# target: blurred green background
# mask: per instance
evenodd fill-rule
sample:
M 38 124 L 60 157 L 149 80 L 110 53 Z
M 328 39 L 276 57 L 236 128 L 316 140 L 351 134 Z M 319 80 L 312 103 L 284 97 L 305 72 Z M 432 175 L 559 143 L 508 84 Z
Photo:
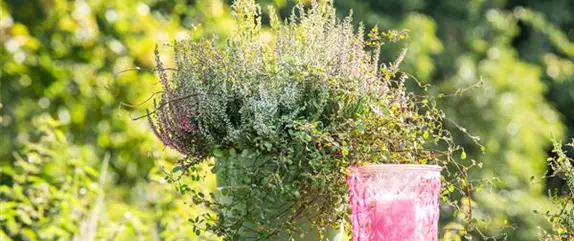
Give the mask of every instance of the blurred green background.
M 169 48 L 165 44 L 177 39 L 227 35 L 234 27 L 229 6 L 232 1 L 212 0 L 127 0 L 117 1 L 95 0 L 0 0 L 0 240 L 210 240 L 209 236 L 196 236 L 187 219 L 194 217 L 195 208 L 164 178 L 180 155 L 164 148 L 151 132 L 145 120 L 132 120 L 153 104 L 149 100 L 160 90 L 153 69 L 153 49 L 157 43 L 169 61 Z M 466 147 L 468 156 L 485 163 L 472 173 L 472 181 L 487 184 L 473 193 L 473 216 L 483 221 L 477 223 L 483 233 L 473 232 L 475 239 L 482 240 L 486 236 L 502 240 L 537 240 L 538 227 L 547 227 L 543 219 L 532 211 L 544 212 L 553 208 L 546 195 L 548 190 L 562 187 L 563 183 L 557 179 L 543 179 L 553 140 L 571 140 L 574 135 L 574 0 L 334 0 L 340 16 L 346 16 L 351 8 L 357 25 L 361 22 L 369 28 L 376 25 L 381 29 L 410 29 L 409 51 L 402 67 L 422 84 L 431 84 L 430 95 L 438 96 L 468 89 L 458 96 L 440 98 L 440 104 L 452 121 L 447 122 L 458 142 Z M 263 0 L 261 5 L 275 5 L 283 17 L 287 17 L 294 2 L 287 0 Z M 383 47 L 383 59 L 391 62 L 402 45 Z M 466 135 L 466 131 L 481 138 L 485 153 Z M 463 224 L 462 220 L 450 219 L 443 222 L 442 226 Z M 196 188 L 215 188 L 213 179 Z M 420 91 L 413 80 L 412 91 Z

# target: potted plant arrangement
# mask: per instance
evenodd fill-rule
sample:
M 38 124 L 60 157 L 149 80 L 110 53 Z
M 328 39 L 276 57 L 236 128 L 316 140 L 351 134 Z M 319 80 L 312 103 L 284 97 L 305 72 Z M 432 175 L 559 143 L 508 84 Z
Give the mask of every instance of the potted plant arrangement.
M 187 156 L 181 163 L 186 174 L 200 181 L 202 173 L 196 165 L 207 162 L 216 176 L 218 189 L 211 194 L 187 189 L 195 205 L 202 205 L 214 211 L 204 213 L 193 219 L 198 233 L 209 232 L 229 240 L 334 240 L 341 239 L 342 228 L 352 222 L 354 240 L 399 240 L 395 239 L 379 239 L 359 233 L 369 224 L 384 222 L 382 218 L 374 218 L 367 224 L 360 222 L 370 218 L 359 215 L 373 204 L 366 203 L 366 185 L 374 180 L 373 171 L 409 173 L 410 177 L 429 184 L 413 191 L 429 192 L 430 209 L 434 235 L 435 240 L 438 210 L 439 166 L 402 166 L 398 169 L 377 164 L 412 164 L 457 165 L 451 155 L 460 148 L 453 144 L 450 136 L 442 127 L 443 114 L 431 99 L 407 92 L 405 85 L 408 75 L 397 69 L 405 54 L 406 49 L 391 63 L 379 64 L 380 45 L 398 41 L 406 37 L 406 31 L 379 32 L 375 27 L 367 35 L 362 27 L 354 28 L 350 17 L 339 19 L 331 2 L 314 3 L 306 7 L 298 5 L 287 20 L 282 21 L 269 8 L 269 28 L 262 26 L 262 10 L 253 0 L 238 0 L 232 5 L 237 24 L 236 31 L 224 41 L 209 38 L 198 41 L 180 41 L 173 44 L 176 69 L 170 77 L 156 50 L 156 68 L 163 86 L 162 96 L 148 116 L 154 132 L 165 145 Z M 395 204 L 404 208 L 405 218 L 417 219 L 410 208 Z M 405 229 L 420 230 L 419 226 L 407 226 L 400 232 L 414 232 Z M 391 175 L 379 175 L 383 184 Z M 409 179 L 393 180 L 401 185 Z M 348 223 L 351 206 L 354 213 Z M 351 191 L 351 205 L 349 199 L 349 186 Z

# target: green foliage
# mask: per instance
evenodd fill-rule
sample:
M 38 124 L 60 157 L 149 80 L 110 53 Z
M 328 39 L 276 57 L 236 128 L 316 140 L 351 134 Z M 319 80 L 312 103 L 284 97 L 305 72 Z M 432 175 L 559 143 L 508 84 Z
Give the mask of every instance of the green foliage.
M 442 128 L 444 113 L 437 109 L 433 100 L 406 91 L 405 82 L 408 76 L 398 69 L 407 49 L 390 64 L 379 65 L 380 46 L 386 41 L 397 41 L 405 38 L 405 32 L 392 31 L 380 33 L 374 28 L 365 41 L 363 28 L 354 29 L 350 16 L 342 20 L 337 18 L 332 3 L 314 3 L 307 9 L 299 4 L 283 24 L 269 9 L 272 40 L 265 37 L 268 32 L 263 31 L 260 7 L 251 0 L 236 1 L 232 8 L 237 22 L 236 31 L 220 46 L 214 40 L 178 41 L 173 44 L 175 65 L 171 79 L 156 48 L 156 67 L 163 89 L 162 96 L 148 116 L 155 133 L 163 143 L 188 156 L 176 171 L 184 170 L 195 181 L 203 181 L 202 173 L 196 169 L 196 164 L 215 158 L 212 171 L 216 175 L 220 192 L 206 193 L 178 185 L 190 195 L 194 205 L 205 206 L 217 212 L 217 218 L 210 212 L 192 220 L 197 227 L 220 236 L 227 240 L 291 238 L 310 229 L 300 229 L 308 222 L 321 231 L 345 222 L 348 214 L 346 171 L 349 166 L 373 163 L 426 163 L 452 167 L 456 171 L 446 174 L 445 199 L 453 192 L 458 196 L 467 194 L 466 172 L 473 164 L 464 165 L 456 162 L 453 153 L 461 150 L 464 159 L 465 152 L 453 143 L 450 134 Z
M 180 27 L 183 21 L 177 14 L 183 14 L 184 1 L 172 1 L 163 3 L 175 6 L 174 12 L 167 12 L 166 20 L 160 14 L 165 8 L 160 2 L 153 5 L 135 1 L 110 2 L 104 1 L 83 2 L 55 1 L 53 5 L 16 1 L 2 4 L 3 18 L 11 24 L 2 26 L 2 94 L 3 112 L 0 154 L 9 158 L 11 150 L 19 149 L 20 143 L 29 139 L 29 119 L 42 113 L 49 113 L 67 125 L 66 133 L 72 134 L 74 143 L 89 143 L 94 145 L 100 155 L 107 151 L 119 158 L 111 165 L 121 182 L 132 183 L 146 174 L 156 159 L 149 154 L 157 142 L 148 134 L 146 122 L 132 122 L 130 110 L 123 107 L 132 103 L 142 103 L 157 90 L 151 86 L 135 88 L 137 82 L 153 82 L 154 78 L 152 73 L 144 71 L 134 71 L 116 74 L 126 70 L 133 70 L 137 67 L 141 70 L 153 68 L 153 53 L 148 52 L 159 41 L 166 41 L 179 35 L 202 35 L 205 29 L 187 30 Z M 198 9 L 197 17 L 205 18 L 206 22 L 225 18 L 223 5 L 219 2 L 219 17 L 205 14 L 211 9 Z M 217 28 L 210 28 L 216 33 Z
M 101 173 L 93 168 L 89 162 L 98 158 L 90 145 L 78 146 L 70 143 L 63 131 L 66 126 L 45 115 L 33 120 L 38 141 L 27 143 L 22 151 L 27 154 L 21 156 L 15 152 L 15 161 L 12 166 L 2 166 L 0 178 L 10 181 L 0 186 L 2 225 L 0 236 L 5 240 L 76 240 L 85 241 L 98 239 L 111 240 L 130 240 L 134 236 L 140 239 L 148 239 L 157 235 L 165 240 L 196 240 L 196 235 L 191 231 L 192 227 L 186 219 L 194 217 L 193 213 L 198 210 L 191 209 L 181 201 L 177 201 L 178 196 L 167 186 L 164 179 L 165 173 L 158 169 L 152 171 L 148 177 L 151 179 L 143 191 L 155 193 L 146 197 L 151 208 L 141 211 L 118 201 L 117 197 L 106 197 L 114 192 L 106 183 L 110 156 L 105 154 Z M 205 241 L 209 237 L 198 237 Z
M 102 205 L 95 201 L 102 191 L 101 186 L 97 182 L 100 173 L 88 164 L 87 160 L 95 159 L 95 153 L 87 147 L 71 145 L 55 121 L 44 117 L 35 121 L 39 123 L 34 125 L 39 133 L 39 141 L 27 144 L 25 148 L 26 155 L 24 156 L 14 153 L 16 161 L 13 166 L 2 167 L 1 172 L 3 180 L 8 177 L 11 181 L 11 185 L 2 185 L 0 195 L 2 202 L 2 227 L 0 231 L 4 237 L 8 236 L 20 240 L 71 240 L 73 236 L 79 232 L 80 223 L 87 215 L 92 205 Z
M 565 180 L 566 184 L 564 190 L 553 190 L 549 194 L 557 208 L 544 214 L 552 227 L 550 231 L 542 229 L 540 231 L 540 240 L 549 241 L 553 241 L 572 240 L 574 237 L 574 170 L 573 166 L 574 159 L 568 156 L 564 147 L 561 143 L 555 141 L 553 152 L 557 156 L 549 159 L 549 164 L 552 169 L 553 173 L 551 177 L 558 177 Z M 574 149 L 574 139 L 573 142 L 567 145 L 567 146 Z M 565 193 L 565 195 L 560 193 L 559 192 Z
M 69 1 L 65 0 L 45 1 L 0 0 L 0 160 L 0 169 L 14 171 L 9 175 L 1 175 L 0 182 L 4 191 L 10 190 L 10 207 L 18 216 L 0 220 L 0 225 L 3 235 L 2 240 L 30 240 L 23 236 L 37 236 L 37 240 L 48 240 L 42 236 L 49 232 L 59 235 L 55 240 L 71 240 L 75 236 L 85 240 L 101 239 L 114 240 L 152 240 L 159 237 L 164 240 L 208 240 L 212 238 L 194 235 L 189 220 L 197 210 L 189 207 L 171 185 L 166 185 L 164 172 L 158 165 L 171 169 L 173 160 L 177 160 L 178 153 L 157 151 L 156 147 L 161 144 L 153 137 L 146 122 L 132 120 L 134 106 L 151 107 L 144 101 L 160 88 L 140 83 L 154 83 L 152 50 L 157 42 L 185 36 L 197 37 L 210 34 L 224 34 L 231 20 L 227 13 L 228 9 L 222 1 L 199 2 L 190 6 L 185 0 L 153 1 L 128 0 L 124 1 Z M 85 197 L 66 189 L 55 189 L 67 186 L 84 186 L 88 190 L 99 190 L 97 195 L 105 194 L 94 228 L 87 237 L 81 227 L 84 220 L 93 220 L 91 213 L 86 211 L 96 205 L 95 194 L 88 192 Z M 67 167 L 79 165 L 79 170 L 93 169 L 99 170 L 106 155 L 111 157 L 104 186 L 92 185 L 99 172 L 84 174 L 88 177 L 64 183 L 59 182 L 59 178 L 66 180 L 73 178 L 75 171 Z M 53 132 L 58 134 L 57 142 L 37 141 L 38 129 L 47 129 L 31 120 L 50 116 L 60 124 Z M 34 156 L 41 149 L 49 150 L 51 155 L 32 163 L 27 161 L 28 156 Z M 28 222 L 26 217 L 37 216 L 42 205 L 50 206 L 52 212 L 44 211 L 43 217 Z M 32 193 L 50 202 L 38 206 L 33 198 L 27 201 Z M 214 178 L 207 180 L 204 188 L 214 188 Z M 52 188 L 45 193 L 34 191 L 43 186 Z M 76 207 L 83 212 L 70 213 Z M 25 168 L 32 168 L 33 176 Z M 8 232 L 7 227 L 18 227 Z M 14 208 L 14 202 L 23 209 Z M 18 155 L 26 162 L 18 161 Z M 5 205 L 2 197 L 0 206 Z M 32 149 L 29 143 L 36 143 Z

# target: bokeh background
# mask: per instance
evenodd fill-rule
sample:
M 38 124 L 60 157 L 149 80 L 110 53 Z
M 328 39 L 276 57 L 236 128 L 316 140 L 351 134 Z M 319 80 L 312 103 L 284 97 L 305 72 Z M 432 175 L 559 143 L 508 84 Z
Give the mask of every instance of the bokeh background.
M 68 0 L 0 0 L 0 240 L 209 240 L 215 238 L 204 234 L 198 237 L 188 221 L 198 210 L 165 178 L 180 156 L 164 147 L 153 136 L 145 119 L 134 120 L 153 104 L 151 100 L 160 88 L 154 72 L 154 49 L 157 43 L 169 61 L 169 47 L 164 45 L 178 39 L 224 36 L 232 31 L 234 23 L 230 10 L 231 1 L 215 0 Z M 334 0 L 340 16 L 346 16 L 352 8 L 355 23 L 382 29 L 409 29 L 408 52 L 402 68 L 422 85 L 430 84 L 429 94 L 440 98 L 439 103 L 451 119 L 446 124 L 454 133 L 457 141 L 466 147 L 468 157 L 483 163 L 482 168 L 471 172 L 472 182 L 482 183 L 473 194 L 473 215 L 482 234 L 476 232 L 467 234 L 442 232 L 445 240 L 463 240 L 471 236 L 479 240 L 486 236 L 502 240 L 537 241 L 539 228 L 549 227 L 540 214 L 555 207 L 547 197 L 548 191 L 559 190 L 564 185 L 559 179 L 544 178 L 553 140 L 566 141 L 574 138 L 574 0 Z M 294 2 L 289 0 L 261 0 L 261 5 L 274 5 L 283 17 L 287 17 Z M 383 59 L 391 62 L 403 44 L 383 47 Z M 465 220 L 444 219 L 440 228 L 447 230 L 463 225 Z M 195 188 L 214 189 L 213 180 Z M 480 138 L 483 149 L 467 133 Z M 412 91 L 422 91 L 413 80 Z

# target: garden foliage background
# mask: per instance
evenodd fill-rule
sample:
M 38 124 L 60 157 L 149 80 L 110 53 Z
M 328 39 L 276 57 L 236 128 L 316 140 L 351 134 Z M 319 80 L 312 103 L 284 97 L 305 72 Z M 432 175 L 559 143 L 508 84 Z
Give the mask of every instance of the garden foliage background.
M 158 42 L 161 49 L 170 50 L 161 44 L 184 38 L 197 38 L 213 35 L 225 36 L 234 26 L 229 9 L 230 1 L 212 0 L 128 0 L 116 1 L 94 0 L 0 0 L 0 198 L 0 240 L 159 240 L 208 240 L 210 235 L 197 236 L 187 219 L 194 218 L 194 209 L 165 178 L 165 172 L 171 172 L 179 156 L 161 145 L 151 132 L 146 120 L 132 120 L 153 104 L 147 100 L 161 89 L 153 70 L 153 50 Z M 542 178 L 547 169 L 547 158 L 551 156 L 552 140 L 567 141 L 574 138 L 574 3 L 570 0 L 385 0 L 336 0 L 335 5 L 342 16 L 352 9 L 356 23 L 363 22 L 368 28 L 376 25 L 381 29 L 409 29 L 408 53 L 402 67 L 422 85 L 430 84 L 430 94 L 436 96 L 452 121 L 447 122 L 459 142 L 465 144 L 467 161 L 475 160 L 483 163 L 483 168 L 472 171 L 472 180 L 478 184 L 473 194 L 475 223 L 486 236 L 510 240 L 538 240 L 538 227 L 549 227 L 544 218 L 537 214 L 555 208 L 546 192 L 565 186 L 558 178 Z M 262 5 L 273 4 L 287 17 L 294 2 L 286 0 L 263 0 Z M 382 56 L 389 61 L 396 57 L 402 45 L 384 46 Z M 463 224 L 463 220 L 450 219 L 442 221 L 441 228 L 451 230 Z M 471 139 L 464 132 L 480 137 L 484 150 Z M 192 188 L 215 188 L 213 178 L 203 185 Z M 443 231 L 445 239 L 456 240 L 456 235 Z M 413 80 L 412 91 L 422 91 Z

